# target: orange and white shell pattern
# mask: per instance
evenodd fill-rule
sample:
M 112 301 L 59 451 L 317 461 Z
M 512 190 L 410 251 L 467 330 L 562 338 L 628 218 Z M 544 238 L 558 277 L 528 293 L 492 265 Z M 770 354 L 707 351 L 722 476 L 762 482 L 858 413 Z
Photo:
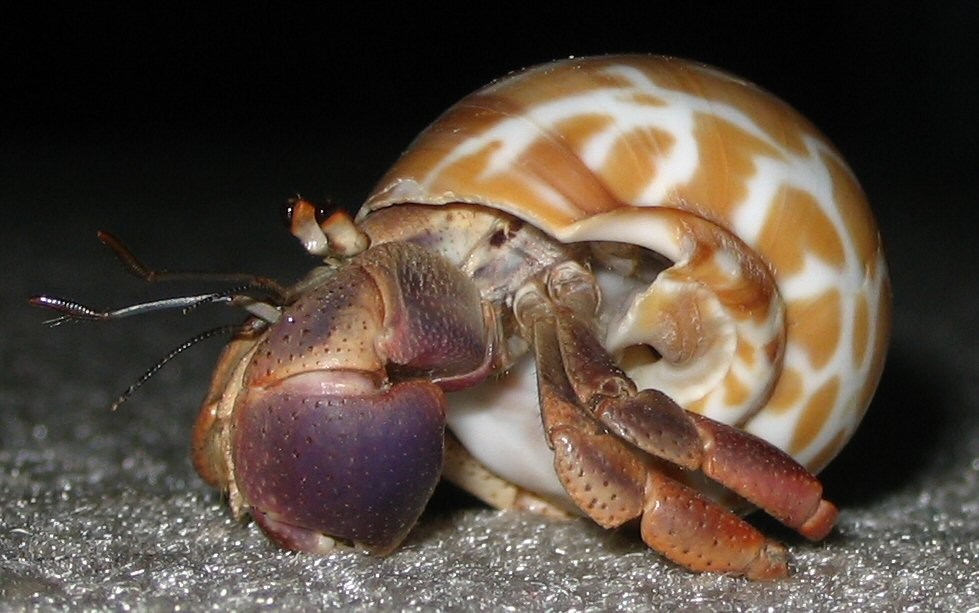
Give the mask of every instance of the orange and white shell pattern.
M 889 330 L 889 280 L 876 225 L 860 187 L 842 157 L 810 123 L 784 103 L 748 83 L 702 65 L 655 56 L 614 56 L 558 61 L 513 74 L 461 100 L 424 132 L 380 182 L 360 214 L 398 203 L 474 203 L 505 210 L 564 242 L 594 241 L 597 265 L 631 276 L 639 260 L 614 245 L 623 243 L 652 250 L 674 263 L 649 282 L 603 286 L 605 341 L 640 387 L 660 388 L 687 408 L 743 428 L 784 449 L 815 473 L 828 463 L 849 439 L 866 410 L 881 375 Z

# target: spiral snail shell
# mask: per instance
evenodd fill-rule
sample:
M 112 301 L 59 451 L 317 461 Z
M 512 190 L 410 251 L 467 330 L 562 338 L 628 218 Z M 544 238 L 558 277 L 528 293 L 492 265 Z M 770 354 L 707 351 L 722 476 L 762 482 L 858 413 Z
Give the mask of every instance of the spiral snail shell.
M 566 59 L 508 75 L 458 102 L 423 132 L 379 182 L 359 216 L 400 203 L 468 203 L 504 210 L 563 242 L 597 241 L 618 246 L 599 260 L 638 279 L 646 273 L 622 243 L 658 253 L 671 261 L 644 289 L 615 296 L 628 304 L 606 304 L 606 347 L 623 358 L 626 371 L 640 386 L 660 389 L 688 409 L 740 427 L 784 449 L 815 473 L 823 468 L 843 447 L 861 420 L 881 375 L 889 332 L 889 278 L 877 227 L 861 188 L 841 155 L 810 122 L 777 98 L 751 84 L 707 66 L 671 58 L 639 55 Z

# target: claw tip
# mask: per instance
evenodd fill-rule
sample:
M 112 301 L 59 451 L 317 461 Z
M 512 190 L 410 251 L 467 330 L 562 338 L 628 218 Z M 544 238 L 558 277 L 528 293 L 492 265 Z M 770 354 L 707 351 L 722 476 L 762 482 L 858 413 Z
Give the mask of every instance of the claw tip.
M 830 533 L 835 524 L 838 515 L 838 511 L 835 505 L 825 500 L 821 500 L 814 513 L 798 528 L 798 532 L 808 539 L 814 541 L 822 540 Z

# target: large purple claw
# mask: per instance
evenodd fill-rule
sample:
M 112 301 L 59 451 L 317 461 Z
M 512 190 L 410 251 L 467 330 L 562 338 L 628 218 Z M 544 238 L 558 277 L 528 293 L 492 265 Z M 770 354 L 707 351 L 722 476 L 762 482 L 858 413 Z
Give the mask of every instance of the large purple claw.
M 386 390 L 360 395 L 310 395 L 307 384 L 290 385 L 289 380 L 269 390 L 250 390 L 248 402 L 241 403 L 233 421 L 233 457 L 237 484 L 259 525 L 273 540 L 292 550 L 321 551 L 324 535 L 353 541 L 378 554 L 390 552 L 401 542 L 419 518 L 437 483 L 442 469 L 445 402 L 441 389 L 427 381 L 404 382 Z
M 459 269 L 436 253 L 405 243 L 379 244 L 326 273 L 283 310 L 258 338 L 238 338 L 225 353 L 195 428 L 195 464 L 205 479 L 227 491 L 236 517 L 249 513 L 274 541 L 290 549 L 321 553 L 333 547 L 334 538 L 352 542 L 380 555 L 395 549 L 419 518 L 442 473 L 446 401 L 442 391 L 473 385 L 486 377 L 494 361 L 495 319 L 487 322 L 479 291 Z

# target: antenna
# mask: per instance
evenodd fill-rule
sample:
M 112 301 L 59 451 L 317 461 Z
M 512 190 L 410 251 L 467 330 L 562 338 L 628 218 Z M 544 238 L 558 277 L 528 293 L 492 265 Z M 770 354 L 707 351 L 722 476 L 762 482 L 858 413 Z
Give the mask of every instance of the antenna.
M 227 290 L 202 294 L 174 297 L 134 304 L 114 309 L 95 309 L 74 300 L 43 294 L 33 296 L 28 299 L 30 304 L 60 313 L 58 317 L 43 322 L 52 328 L 73 321 L 112 321 L 159 311 L 180 310 L 185 314 L 205 304 L 221 303 L 241 308 L 255 316 L 240 324 L 220 326 L 197 334 L 170 351 L 145 372 L 110 405 L 113 412 L 168 363 L 184 351 L 205 340 L 220 335 L 251 337 L 256 336 L 277 320 L 281 308 L 294 300 L 294 292 L 270 278 L 242 273 L 229 273 L 172 271 L 150 268 L 144 265 L 121 240 L 106 231 L 98 231 L 98 238 L 109 247 L 130 273 L 147 282 L 191 280 L 225 282 L 232 281 L 240 284 Z M 261 293 L 265 299 L 257 298 L 245 292 Z

